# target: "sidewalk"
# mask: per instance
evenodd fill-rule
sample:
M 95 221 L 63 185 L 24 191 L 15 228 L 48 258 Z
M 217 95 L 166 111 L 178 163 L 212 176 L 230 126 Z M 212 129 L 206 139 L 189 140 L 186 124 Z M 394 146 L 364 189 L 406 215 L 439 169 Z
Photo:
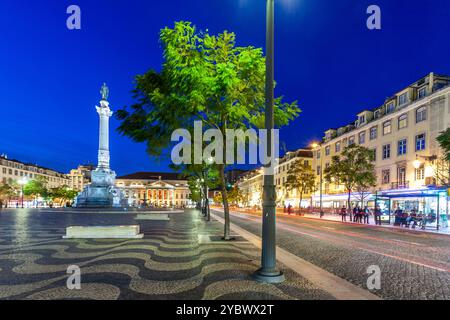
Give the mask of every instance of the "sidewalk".
M 375 225 L 374 217 L 370 216 L 369 220 L 369 224 L 364 224 L 352 222 L 351 223 L 349 215 L 347 215 L 347 222 L 341 222 L 341 216 L 337 214 L 325 214 L 321 219 L 319 212 L 311 214 L 311 213 L 302 214 L 301 216 L 294 214 L 290 214 L 278 211 L 277 212 L 277 216 L 286 216 L 295 217 L 301 219 L 301 218 L 330 221 L 354 225 L 364 226 L 376 228 L 388 228 L 394 230 L 416 232 L 440 234 L 446 235 L 450 235 L 450 227 L 445 228 L 441 228 L 439 231 L 435 229 L 428 228 L 423 230 L 418 227 L 415 229 L 395 226 L 391 224 Z M 245 210 L 233 208 L 233 211 L 243 213 L 260 215 L 260 212 L 252 209 L 247 209 Z
M 347 214 L 347 222 L 342 222 L 340 215 L 334 214 L 325 214 L 321 219 L 319 213 L 315 214 L 306 214 L 301 217 L 305 217 L 303 218 L 322 220 L 333 221 L 350 224 L 355 225 L 364 225 L 376 227 L 381 228 L 387 228 L 415 232 L 435 233 L 442 234 L 450 235 L 450 228 L 441 228 L 439 231 L 435 229 L 428 228 L 423 230 L 418 227 L 415 229 L 395 226 L 391 224 L 376 225 L 373 216 L 370 216 L 369 220 L 369 224 L 363 224 L 349 221 L 350 219 Z M 286 215 L 288 214 L 283 214 Z

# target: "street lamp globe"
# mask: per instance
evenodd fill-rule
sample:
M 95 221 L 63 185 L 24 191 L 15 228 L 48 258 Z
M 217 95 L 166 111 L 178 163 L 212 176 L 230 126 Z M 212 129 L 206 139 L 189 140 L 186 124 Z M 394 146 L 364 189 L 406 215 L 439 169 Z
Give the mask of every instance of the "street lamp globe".
M 21 178 L 18 182 L 19 184 L 23 186 L 27 184 L 28 183 L 28 179 L 25 177 Z
M 420 168 L 422 164 L 420 160 L 418 159 L 417 159 L 413 161 L 413 165 L 415 169 L 419 169 Z

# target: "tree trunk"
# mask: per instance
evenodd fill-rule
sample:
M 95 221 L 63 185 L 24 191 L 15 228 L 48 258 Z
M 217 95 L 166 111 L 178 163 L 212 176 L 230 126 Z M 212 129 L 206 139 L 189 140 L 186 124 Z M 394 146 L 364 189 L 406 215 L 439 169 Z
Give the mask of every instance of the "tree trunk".
M 231 240 L 230 233 L 230 217 L 228 200 L 228 196 L 226 188 L 225 172 L 224 174 L 225 167 L 224 165 L 220 165 L 219 170 L 221 179 L 222 195 L 222 199 L 224 210 L 224 221 L 225 219 L 224 228 L 224 240 Z

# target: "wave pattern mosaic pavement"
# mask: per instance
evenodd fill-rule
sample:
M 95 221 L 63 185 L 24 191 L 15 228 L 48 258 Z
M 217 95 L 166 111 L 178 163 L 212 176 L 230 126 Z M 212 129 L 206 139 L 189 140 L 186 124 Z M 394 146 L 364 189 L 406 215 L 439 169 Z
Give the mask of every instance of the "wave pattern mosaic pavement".
M 252 281 L 251 275 L 258 267 L 260 259 L 258 249 L 246 241 L 227 243 L 220 241 L 199 241 L 199 235 L 204 239 L 222 234 L 222 225 L 215 221 L 206 224 L 195 210 L 170 215 L 171 221 L 136 221 L 134 214 L 68 213 L 40 210 L 4 210 L 0 215 L 0 299 L 104 299 L 108 300 L 123 299 L 181 299 L 242 299 L 333 299 L 330 295 L 313 286 L 310 282 L 291 271 L 283 268 L 287 278 L 286 283 L 274 285 L 263 284 Z M 129 240 L 64 240 L 65 227 L 73 225 L 126 225 L 139 224 L 145 239 Z M 68 277 L 67 268 L 72 265 L 79 266 L 81 271 L 81 290 L 69 290 L 66 284 Z

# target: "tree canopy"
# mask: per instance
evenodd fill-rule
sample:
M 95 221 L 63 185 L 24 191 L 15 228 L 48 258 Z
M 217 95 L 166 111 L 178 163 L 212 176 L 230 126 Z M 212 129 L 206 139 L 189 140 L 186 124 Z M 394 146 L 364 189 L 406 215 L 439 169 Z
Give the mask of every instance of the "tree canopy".
M 353 191 L 364 194 L 370 188 L 376 185 L 376 179 L 374 162 L 374 155 L 373 151 L 363 146 L 353 144 L 346 147 L 340 154 L 333 157 L 332 162 L 329 167 L 325 168 L 324 172 L 326 182 L 337 184 L 344 186 L 348 193 L 348 208 L 350 208 L 350 198 Z
M 440 146 L 443 150 L 447 161 L 450 161 L 450 128 L 449 128 L 444 131 L 440 133 L 440 134 L 437 138 L 437 140 Z
M 136 77 L 134 93 L 135 104 L 116 113 L 120 121 L 119 132 L 138 142 L 145 142 L 150 155 L 159 156 L 168 155 L 168 149 L 172 144 L 171 139 L 173 131 L 180 128 L 193 132 L 194 121 L 201 121 L 204 129 L 219 129 L 224 138 L 228 129 L 262 128 L 265 120 L 265 60 L 262 49 L 251 46 L 241 47 L 236 45 L 236 34 L 226 31 L 216 35 L 210 34 L 208 30 L 200 31 L 190 22 L 175 22 L 174 28 L 165 27 L 160 33 L 164 60 L 161 71 L 150 70 L 144 74 Z M 282 97 L 277 97 L 274 103 L 275 122 L 277 126 L 286 125 L 297 117 L 300 111 L 296 102 L 288 103 L 284 102 Z M 229 213 L 224 171 L 226 167 L 224 159 L 216 159 L 217 169 L 220 175 L 225 215 L 225 238 L 229 239 Z
M 295 160 L 291 165 L 287 173 L 288 174 L 286 184 L 286 188 L 289 190 L 297 190 L 300 198 L 299 201 L 299 208 L 301 208 L 301 204 L 304 194 L 313 192 L 315 190 L 316 182 L 316 176 L 311 166 L 303 161 L 299 160 Z

